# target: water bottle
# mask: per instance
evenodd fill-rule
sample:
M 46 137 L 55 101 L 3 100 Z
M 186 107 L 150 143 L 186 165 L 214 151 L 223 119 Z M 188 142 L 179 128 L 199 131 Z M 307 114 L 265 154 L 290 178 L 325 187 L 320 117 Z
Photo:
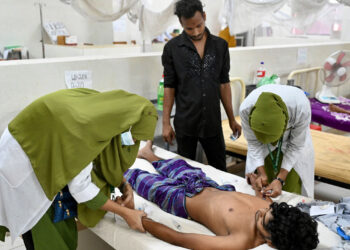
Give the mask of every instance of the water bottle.
M 163 75 L 159 82 L 157 93 L 157 108 L 159 111 L 163 111 L 164 92 L 164 75 Z
M 266 71 L 263 60 L 261 63 L 260 61 L 260 65 L 258 69 L 257 70 L 254 81 L 254 84 L 258 84 L 262 78 L 263 79 L 266 75 Z

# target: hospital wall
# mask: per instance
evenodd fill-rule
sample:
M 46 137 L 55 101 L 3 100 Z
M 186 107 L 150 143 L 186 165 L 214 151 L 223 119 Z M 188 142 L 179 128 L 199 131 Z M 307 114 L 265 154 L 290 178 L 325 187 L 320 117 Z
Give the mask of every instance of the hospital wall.
M 157 86 L 163 70 L 161 63 L 161 53 L 155 52 L 130 56 L 126 55 L 110 57 L 103 56 L 80 57 L 41 59 L 0 62 L 0 131 L 4 129 L 9 121 L 23 108 L 37 98 L 48 93 L 65 88 L 65 71 L 78 70 L 92 70 L 92 85 L 94 89 L 101 91 L 116 89 L 123 89 L 154 100 L 157 96 Z M 283 84 L 289 72 L 295 69 L 322 65 L 327 56 L 339 49 L 350 49 L 350 43 L 334 43 L 329 45 L 324 44 L 299 46 L 287 46 L 240 48 L 230 49 L 231 65 L 230 76 L 235 77 L 241 77 L 247 83 L 251 83 L 253 72 L 260 61 L 264 61 L 269 75 L 275 73 L 281 75 Z M 350 96 L 350 82 L 341 87 L 340 94 Z M 307 55 L 299 60 L 304 59 L 306 63 L 298 64 L 298 52 L 301 47 Z M 239 93 L 234 93 L 234 100 L 235 115 L 237 114 Z
M 42 58 L 41 39 L 40 18 L 38 2 L 42 3 L 43 22 L 55 22 L 59 21 L 64 23 L 71 35 L 76 35 L 78 39 L 78 44 L 89 43 L 100 45 L 111 44 L 115 41 L 127 41 L 136 40 L 137 44 L 141 45 L 142 41 L 138 23 L 134 24 L 125 17 L 126 29 L 127 30 L 113 34 L 113 22 L 97 22 L 90 18 L 81 15 L 69 5 L 65 4 L 58 0 L 0 0 L 0 50 L 5 46 L 14 45 L 21 45 L 28 48 L 31 58 Z M 220 27 L 218 15 L 224 0 L 203 0 L 207 13 L 207 25 L 214 34 L 218 34 Z M 45 35 L 43 40 L 47 43 L 51 43 L 48 37 Z M 167 5 L 164 3 L 161 7 L 165 7 Z
M 58 0 L 4 0 L 0 0 L 0 47 L 11 45 L 21 45 L 27 47 L 32 58 L 42 58 L 41 45 L 41 40 L 40 19 L 39 8 L 37 4 L 39 2 L 43 4 L 42 10 L 44 22 L 55 22 L 59 21 L 64 23 L 71 35 L 77 35 L 78 39 L 78 42 L 82 42 L 98 44 L 112 44 L 113 41 L 112 22 L 97 22 L 82 16 L 70 6 L 63 3 Z M 46 42 L 50 42 L 48 37 L 44 37 Z

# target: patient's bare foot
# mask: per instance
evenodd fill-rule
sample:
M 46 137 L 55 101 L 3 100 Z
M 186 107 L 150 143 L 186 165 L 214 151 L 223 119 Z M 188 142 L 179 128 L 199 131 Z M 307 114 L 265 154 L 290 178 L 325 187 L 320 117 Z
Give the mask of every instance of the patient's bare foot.
M 158 157 L 153 153 L 152 148 L 153 142 L 150 140 L 148 140 L 145 146 L 139 150 L 137 157 L 139 158 L 148 160 L 150 162 L 157 161 L 161 159 L 161 158 Z

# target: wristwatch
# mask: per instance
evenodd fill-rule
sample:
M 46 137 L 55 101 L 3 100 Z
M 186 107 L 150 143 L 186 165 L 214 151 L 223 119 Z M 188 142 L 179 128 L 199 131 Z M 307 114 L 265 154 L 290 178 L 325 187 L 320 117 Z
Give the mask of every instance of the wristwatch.
M 274 179 L 280 181 L 280 182 L 283 187 L 285 183 L 286 182 L 281 179 L 281 178 L 278 177 Z

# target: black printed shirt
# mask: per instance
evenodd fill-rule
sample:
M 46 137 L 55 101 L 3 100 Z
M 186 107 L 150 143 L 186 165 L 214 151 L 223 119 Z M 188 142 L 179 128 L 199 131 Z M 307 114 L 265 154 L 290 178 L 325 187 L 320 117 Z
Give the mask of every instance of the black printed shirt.
M 176 110 L 174 122 L 175 131 L 178 136 L 187 135 L 187 136 L 210 137 L 218 135 L 221 131 L 220 92 L 220 84 L 229 83 L 230 60 L 227 42 L 219 37 L 210 34 L 209 30 L 206 28 L 208 36 L 206 41 L 203 59 L 201 59 L 194 45 L 185 32 L 179 36 L 171 40 L 165 45 L 162 57 L 162 62 L 164 69 L 164 88 L 175 88 L 175 96 Z

